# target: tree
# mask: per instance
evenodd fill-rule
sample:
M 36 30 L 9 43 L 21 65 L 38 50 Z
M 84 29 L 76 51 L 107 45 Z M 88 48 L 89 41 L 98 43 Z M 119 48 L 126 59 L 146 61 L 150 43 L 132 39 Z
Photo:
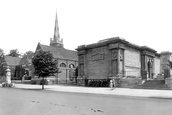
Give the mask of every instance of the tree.
M 15 57 L 19 57 L 21 55 L 18 50 L 19 49 L 13 49 L 9 51 L 11 52 L 7 55 L 10 56 Z
M 28 51 L 24 53 L 23 57 L 28 56 L 28 57 L 32 57 L 34 54 L 34 52 L 32 51 Z
M 5 74 L 5 70 L 3 66 L 4 60 L 3 61 L 4 53 L 3 49 L 0 48 L 0 76 L 4 76 Z
M 32 62 L 34 66 L 35 69 L 34 74 L 38 76 L 38 77 L 42 77 L 42 89 L 44 89 L 44 78 L 49 76 L 56 75 L 54 74 L 58 73 L 58 69 L 56 63 L 57 65 L 56 61 L 53 56 L 49 51 L 45 51 L 39 50 L 37 52 L 36 50 L 34 57 L 32 58 Z
M 4 53 L 3 49 L 0 48 L 0 57 L 3 57 Z

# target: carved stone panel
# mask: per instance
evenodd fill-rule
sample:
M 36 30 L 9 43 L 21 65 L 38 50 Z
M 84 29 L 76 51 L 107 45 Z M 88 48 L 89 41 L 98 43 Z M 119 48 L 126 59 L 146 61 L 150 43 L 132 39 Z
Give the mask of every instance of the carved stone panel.
M 98 47 L 100 48 L 96 48 L 92 49 L 92 55 L 100 54 L 104 54 L 105 52 L 105 47 Z
M 92 57 L 91 55 L 92 61 L 104 60 L 104 54 L 105 56 L 104 52 L 105 54 L 105 48 L 103 47 L 98 47 L 100 48 L 96 48 L 92 49 Z
M 102 54 L 95 54 L 97 55 L 92 55 L 92 61 L 103 60 L 104 59 L 104 55 Z
M 79 56 L 79 62 L 80 64 L 84 63 L 84 55 L 80 55 L 82 56 Z
M 120 61 L 122 61 L 124 56 L 123 57 L 124 52 L 123 54 L 124 51 L 122 49 L 118 50 L 120 51 L 120 55 L 119 58 L 120 56 Z
M 117 49 L 113 50 L 112 51 L 112 60 L 117 60 L 118 58 L 118 53 Z

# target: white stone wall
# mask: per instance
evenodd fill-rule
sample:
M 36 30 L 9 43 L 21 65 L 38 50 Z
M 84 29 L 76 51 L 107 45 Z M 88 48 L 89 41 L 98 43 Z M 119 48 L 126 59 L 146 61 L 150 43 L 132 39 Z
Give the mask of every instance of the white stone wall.
M 141 67 L 141 61 L 140 52 L 136 50 L 132 49 L 127 49 L 124 51 L 125 63 L 125 68 L 126 76 L 131 76 L 140 77 L 141 69 L 140 71 Z
M 155 75 L 154 77 L 155 79 L 160 72 L 160 58 L 159 57 L 155 57 L 154 60 L 154 71 Z

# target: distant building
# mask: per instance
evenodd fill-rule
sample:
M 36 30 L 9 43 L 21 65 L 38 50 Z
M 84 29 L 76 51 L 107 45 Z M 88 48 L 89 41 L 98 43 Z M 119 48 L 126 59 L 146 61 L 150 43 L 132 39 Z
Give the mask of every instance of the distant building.
M 18 78 L 18 79 L 22 79 L 22 78 L 25 74 L 26 77 L 30 77 L 34 76 L 33 71 L 34 73 L 34 68 L 32 64 L 32 59 L 33 55 L 26 55 L 22 58 L 21 59 L 19 63 L 16 67 L 15 74 Z
M 54 31 L 54 37 L 50 39 L 50 46 L 41 44 L 42 43 L 38 43 L 36 50 L 37 52 L 37 50 L 50 51 L 50 53 L 52 53 L 58 64 L 57 65 L 57 66 L 61 72 L 62 73 L 60 73 L 55 76 L 55 82 L 62 83 L 67 83 L 71 82 L 69 77 L 70 71 L 75 69 L 78 65 L 78 60 L 77 51 L 65 49 L 63 46 L 63 39 L 60 39 L 59 29 L 58 25 L 57 14 L 56 12 L 55 26 Z
M 160 60 L 161 60 L 160 63 L 161 64 L 160 68 L 161 66 L 160 73 L 164 74 L 165 71 L 168 72 L 168 69 L 170 73 L 168 73 L 172 75 L 172 71 L 169 67 L 168 64 L 170 63 L 167 61 L 172 61 L 172 52 L 166 51 L 163 52 L 161 52 L 160 55 L 161 55 Z
M 118 78 L 123 79 L 130 78 L 143 79 L 147 79 L 147 80 L 156 78 L 157 76 L 160 72 L 160 57 L 161 55 L 157 53 L 157 51 L 153 49 L 146 46 L 138 46 L 118 37 L 114 37 L 116 38 L 111 38 L 99 41 L 99 42 L 92 44 L 79 46 L 77 49 L 78 53 L 79 61 L 78 65 L 79 69 L 78 83 L 80 83 L 80 85 L 84 85 L 86 81 L 93 80 L 100 80 Z
M 0 68 L 1 76 L 4 76 L 6 73 L 5 72 L 8 65 L 11 71 L 11 78 L 15 78 L 16 77 L 15 72 L 16 66 L 20 64 L 19 63 L 21 59 L 22 58 L 17 57 L 7 56 L 3 56 L 0 63 Z
M 159 53 L 161 54 L 161 73 L 164 73 L 164 70 L 170 68 L 166 65 L 170 63 L 167 61 L 172 61 L 172 52 L 166 51 L 164 52 Z

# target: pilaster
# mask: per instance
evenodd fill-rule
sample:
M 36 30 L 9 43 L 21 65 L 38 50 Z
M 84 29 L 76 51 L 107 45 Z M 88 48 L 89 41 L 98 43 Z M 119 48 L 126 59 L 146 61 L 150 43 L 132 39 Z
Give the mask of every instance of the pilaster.
M 115 77 L 119 77 L 124 76 L 125 72 L 125 63 L 124 54 L 125 48 L 124 44 L 117 43 L 115 44 L 111 44 L 109 45 L 110 53 L 111 56 L 109 57 L 111 57 L 110 60 L 109 76 L 110 78 Z

